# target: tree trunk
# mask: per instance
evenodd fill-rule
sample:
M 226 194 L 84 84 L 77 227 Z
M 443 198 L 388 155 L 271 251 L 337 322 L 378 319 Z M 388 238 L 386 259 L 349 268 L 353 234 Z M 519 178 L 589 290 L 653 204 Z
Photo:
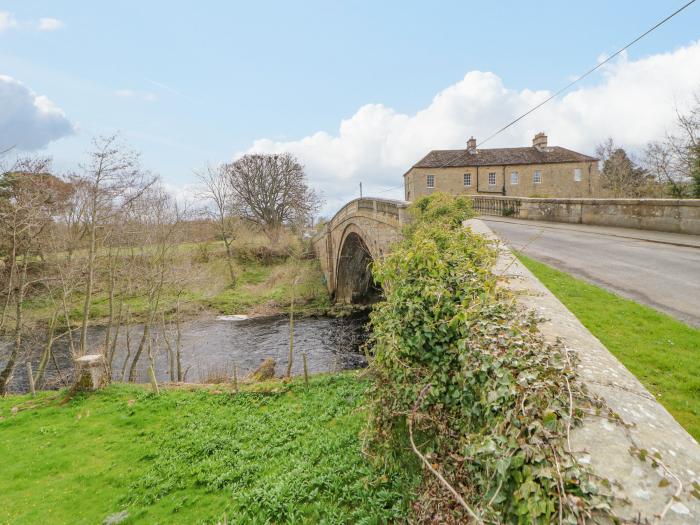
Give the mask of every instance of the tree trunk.
M 233 264 L 233 256 L 231 248 L 231 242 L 225 234 L 223 234 L 224 242 L 226 250 L 227 263 L 230 275 L 231 283 L 231 287 L 234 287 L 236 284 L 236 277 Z
M 136 378 L 136 369 L 141 355 L 145 347 L 150 334 L 150 323 L 145 323 L 142 337 L 129 369 L 128 382 L 134 382 Z
M 7 391 L 7 386 L 12 377 L 21 348 L 22 341 L 23 303 L 26 281 L 28 258 L 28 253 L 24 252 L 22 273 L 20 273 L 17 292 L 15 296 L 15 315 L 14 344 L 7 363 L 0 375 L 0 396 L 4 395 Z
M 80 348 L 79 352 L 80 356 L 86 355 L 87 341 L 87 331 L 89 322 L 89 318 L 94 281 L 94 264 L 96 248 L 96 202 L 94 202 L 90 228 L 90 240 L 88 262 L 88 273 L 86 282 L 85 297 L 83 308 L 83 316 L 81 328 Z

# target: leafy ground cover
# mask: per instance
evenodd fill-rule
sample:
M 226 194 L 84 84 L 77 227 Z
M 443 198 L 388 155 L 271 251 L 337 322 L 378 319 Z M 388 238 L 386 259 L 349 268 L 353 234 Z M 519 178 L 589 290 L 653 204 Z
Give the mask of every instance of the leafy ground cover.
M 0 398 L 0 523 L 94 524 L 126 514 L 125 523 L 222 523 L 225 513 L 229 523 L 377 523 L 402 522 L 408 511 L 408 499 L 418 476 L 417 469 L 387 472 L 372 466 L 361 452 L 360 432 L 367 418 L 361 408 L 368 382 L 356 373 L 315 376 L 307 389 L 302 381 L 268 383 L 249 387 L 237 394 L 224 389 L 164 390 L 159 397 L 139 386 L 116 384 L 99 393 L 77 397 L 62 407 L 52 391 L 39 394 L 38 401 L 46 405 L 12 414 L 12 407 L 34 403 L 28 396 Z
M 653 309 L 624 298 L 562 272 L 519 253 L 519 258 L 600 341 L 626 366 L 693 437 L 700 440 L 700 331 Z

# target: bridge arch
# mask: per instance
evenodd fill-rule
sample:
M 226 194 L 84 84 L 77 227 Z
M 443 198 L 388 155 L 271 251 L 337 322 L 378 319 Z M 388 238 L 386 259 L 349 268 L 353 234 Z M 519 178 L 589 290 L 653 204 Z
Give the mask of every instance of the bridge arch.
M 314 248 L 319 258 L 329 291 L 337 302 L 361 304 L 371 303 L 379 297 L 380 291 L 374 286 L 371 271 L 371 262 L 378 260 L 388 251 L 392 243 L 400 239 L 405 217 L 407 202 L 372 198 L 361 198 L 349 202 L 337 213 L 313 239 Z
M 369 304 L 378 300 L 381 291 L 374 283 L 371 267 L 378 254 L 374 253 L 371 246 L 367 246 L 366 241 L 370 237 L 353 222 L 346 226 L 340 241 L 336 258 L 336 274 L 335 297 L 336 302 L 348 304 Z

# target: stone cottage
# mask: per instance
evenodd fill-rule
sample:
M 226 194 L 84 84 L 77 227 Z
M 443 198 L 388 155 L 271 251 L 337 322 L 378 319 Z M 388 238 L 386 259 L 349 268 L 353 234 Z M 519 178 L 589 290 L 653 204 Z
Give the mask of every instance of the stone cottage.
M 405 200 L 412 201 L 436 191 L 455 195 L 468 194 L 517 196 L 522 197 L 553 197 L 568 198 L 597 196 L 600 185 L 600 175 L 596 158 L 558 146 L 548 146 L 545 133 L 537 133 L 531 147 L 477 149 L 474 137 L 467 140 L 467 149 L 453 150 L 433 150 L 409 169 L 404 175 Z

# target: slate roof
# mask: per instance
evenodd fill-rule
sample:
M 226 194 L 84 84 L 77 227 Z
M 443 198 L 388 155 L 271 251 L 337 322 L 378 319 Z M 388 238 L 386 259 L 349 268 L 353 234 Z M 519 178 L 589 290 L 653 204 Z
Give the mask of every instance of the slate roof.
M 462 167 L 479 166 L 538 164 L 597 161 L 599 159 L 561 147 L 553 146 L 544 148 L 528 147 L 479 149 L 474 153 L 469 153 L 466 149 L 456 150 L 434 150 L 430 152 L 412 167 L 421 168 Z

